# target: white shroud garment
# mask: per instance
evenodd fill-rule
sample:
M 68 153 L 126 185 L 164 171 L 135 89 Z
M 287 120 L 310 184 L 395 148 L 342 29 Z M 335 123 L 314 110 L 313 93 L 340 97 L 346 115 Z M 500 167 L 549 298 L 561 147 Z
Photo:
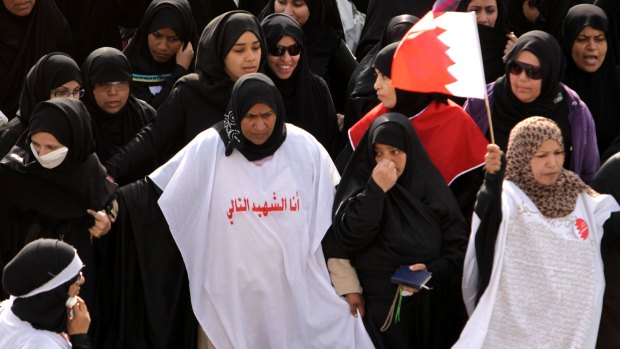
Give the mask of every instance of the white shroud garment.
M 579 194 L 575 210 L 567 216 L 553 219 L 544 217 L 529 198 L 512 181 L 504 180 L 502 196 L 502 220 L 497 237 L 492 271 L 489 284 L 476 307 L 475 303 L 478 281 L 475 245 L 475 233 L 480 223 L 479 217 L 475 216 L 472 225 L 472 232 L 465 260 L 463 284 L 463 295 L 470 317 L 458 341 L 452 348 L 537 348 L 578 349 L 595 347 L 605 285 L 602 261 L 599 248 L 603 232 L 602 226 L 612 212 L 620 209 L 615 199 L 608 195 L 591 196 L 584 193 Z
M 286 140 L 272 156 L 255 163 L 249 161 L 236 149 L 228 158 L 224 154 L 224 144 L 214 128 L 203 132 L 167 163 L 149 176 L 164 191 L 158 202 L 182 255 L 188 272 L 193 310 L 204 331 L 217 349 L 270 348 L 373 348 L 360 318 L 351 317 L 347 303 L 336 294 L 330 282 L 320 242 L 330 225 L 333 198 L 339 177 L 328 154 L 310 134 L 288 123 Z
M 0 348 L 23 349 L 70 349 L 71 345 L 65 337 L 61 334 L 49 331 L 34 329 L 31 324 L 18 318 L 11 310 L 12 305 L 15 298 L 11 297 L 0 304 Z

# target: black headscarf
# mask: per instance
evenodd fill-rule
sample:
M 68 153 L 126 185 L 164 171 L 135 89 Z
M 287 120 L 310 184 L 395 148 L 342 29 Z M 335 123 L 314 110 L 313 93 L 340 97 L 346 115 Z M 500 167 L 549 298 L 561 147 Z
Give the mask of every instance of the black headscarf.
M 271 14 L 262 21 L 261 25 L 265 34 L 267 45 L 275 47 L 282 37 L 289 36 L 293 38 L 297 45 L 301 47 L 301 53 L 294 72 L 291 77 L 285 80 L 280 79 L 267 65 L 265 70 L 267 75 L 271 78 L 282 95 L 286 111 L 287 121 L 311 133 L 330 153 L 334 154 L 337 149 L 333 149 L 332 143 L 338 132 L 336 113 L 326 84 L 317 76 L 312 73 L 308 65 L 307 54 L 304 43 L 304 38 L 302 30 L 298 23 L 290 16 L 282 14 Z
M 339 47 L 344 34 L 340 17 L 335 1 L 315 0 L 304 0 L 309 10 L 309 17 L 306 23 L 302 27 L 310 67 L 313 73 L 325 78 L 327 73 L 328 62 L 332 53 Z M 275 0 L 270 0 L 261 13 L 259 18 L 263 19 L 270 14 L 274 13 Z
M 374 86 L 376 80 L 376 76 L 373 65 L 375 58 L 379 51 L 389 44 L 400 41 L 406 33 L 419 19 L 412 15 L 405 14 L 393 17 L 388 23 L 384 30 L 381 40 L 372 47 L 358 65 L 352 75 L 349 84 L 350 91 L 348 91 L 348 104 L 345 110 L 345 130 L 352 126 L 371 109 L 379 103 Z
M 436 101 L 446 103 L 447 99 L 446 96 L 436 93 L 422 93 L 402 90 L 395 87 L 396 97 L 396 105 L 390 111 L 403 114 L 410 117 L 416 115 L 429 105 L 432 101 Z M 373 68 L 375 68 L 384 75 L 391 78 L 391 74 L 393 58 L 399 43 L 395 42 L 384 47 L 377 55 L 373 64 Z
M 420 18 L 430 11 L 435 1 L 433 0 L 402 0 L 396 1 L 370 0 L 368 6 L 366 13 L 365 23 L 355 54 L 358 60 L 363 59 L 369 50 L 381 39 L 381 35 L 385 28 L 385 23 L 395 16 L 405 14 L 410 14 Z
M 364 135 L 344 171 L 336 193 L 333 210 L 334 222 L 340 222 L 350 199 L 360 193 L 367 185 L 376 164 L 373 143 L 379 141 L 398 148 L 407 154 L 406 167 L 394 186 L 385 193 L 382 225 L 380 237 L 371 243 L 374 245 L 372 252 L 375 257 L 370 260 L 366 258 L 355 258 L 356 266 L 391 273 L 397 265 L 410 264 L 414 261 L 427 262 L 439 257 L 442 247 L 442 218 L 450 217 L 465 225 L 454 196 L 439 173 L 430 160 L 408 118 L 400 113 L 387 113 L 376 119 Z M 355 243 L 343 242 L 343 246 L 351 246 Z
M 94 84 L 115 81 L 131 81 L 132 77 L 129 62 L 122 52 L 114 48 L 104 47 L 92 52 L 86 59 L 82 66 L 82 70 L 85 92 L 83 100 L 91 116 L 96 149 L 96 153 L 101 161 L 105 161 L 120 150 L 119 149 L 127 143 L 145 126 L 151 121 L 155 113 L 154 109 L 130 94 L 125 107 L 113 115 L 109 115 L 98 106 L 93 93 Z
M 49 188 L 50 192 L 56 193 L 60 190 L 67 195 L 63 197 L 54 196 L 51 200 L 56 200 L 76 203 L 81 209 L 58 213 L 56 219 L 65 219 L 83 217 L 87 215 L 86 209 L 101 210 L 112 198 L 116 189 L 116 185 L 106 180 L 106 172 L 94 152 L 95 146 L 92 135 L 90 117 L 86 108 L 81 101 L 69 98 L 58 98 L 39 103 L 33 110 L 27 140 L 12 149 L 0 162 L 14 171 L 12 175 L 20 177 L 20 181 L 34 181 L 45 184 L 37 186 L 38 190 L 31 192 L 35 186 L 22 188 L 26 197 L 31 197 L 33 209 L 40 211 L 48 211 L 48 208 L 36 209 L 37 203 L 45 201 L 34 199 L 48 195 L 43 188 Z M 65 159 L 60 165 L 52 169 L 43 168 L 35 159 L 30 148 L 30 136 L 37 132 L 48 132 L 54 135 L 58 141 L 69 149 Z
M 224 61 L 229 52 L 241 35 L 248 31 L 253 33 L 261 43 L 260 68 L 266 63 L 267 50 L 262 29 L 256 17 L 246 11 L 230 11 L 215 18 L 205 28 L 201 35 L 196 53 L 196 73 L 187 75 L 180 79 L 176 84 L 184 84 L 199 92 L 203 98 L 211 102 L 219 109 L 225 110 L 229 100 L 234 83 L 226 73 Z
M 66 331 L 67 309 L 65 304 L 70 286 L 77 280 L 78 273 L 69 275 L 63 280 L 57 280 L 63 284 L 50 290 L 27 297 L 19 298 L 42 286 L 58 275 L 73 262 L 76 257 L 76 250 L 71 246 L 63 241 L 52 239 L 38 239 L 25 246 L 4 268 L 2 279 L 4 289 L 10 294 L 17 297 L 14 301 L 11 309 L 14 314 L 22 320 L 31 324 L 35 329 L 44 330 L 60 333 Z
M 504 74 L 504 66 L 503 61 L 504 51 L 507 41 L 507 35 L 509 32 L 507 11 L 504 0 L 496 0 L 497 10 L 497 19 L 493 28 L 481 24 L 477 24 L 482 56 L 486 82 L 489 83 L 494 81 L 499 77 Z M 457 11 L 462 12 L 467 12 L 467 7 L 472 0 L 465 0 L 460 2 Z
M 530 116 L 543 116 L 555 121 L 561 128 L 565 143 L 566 157 L 570 159 L 568 152 L 570 148 L 571 130 L 567 115 L 568 111 L 566 102 L 561 91 L 560 80 L 564 65 L 564 58 L 558 42 L 548 33 L 536 30 L 526 33 L 520 37 L 506 57 L 505 64 L 505 75 L 497 79 L 493 88 L 494 101 L 492 107 L 492 113 L 496 142 L 502 149 L 506 149 L 510 130 L 520 121 Z M 541 92 L 537 99 L 529 103 L 523 103 L 513 94 L 510 84 L 509 66 L 522 51 L 529 51 L 538 58 L 542 72 L 542 81 Z
M 563 24 L 560 41 L 568 62 L 565 77 L 565 83 L 574 90 L 586 104 L 591 112 L 595 122 L 599 153 L 603 154 L 620 132 L 620 123 L 618 119 L 620 114 L 617 99 L 620 94 L 620 69 L 615 65 L 611 55 L 612 49 L 608 40 L 608 52 L 601 66 L 596 72 L 590 73 L 583 71 L 577 66 L 572 58 L 572 50 L 575 39 L 586 26 L 605 32 L 607 38 L 609 33 L 608 19 L 604 11 L 596 5 L 582 4 L 572 7 L 568 12 Z
M 531 30 L 542 30 L 557 38 L 561 28 L 562 22 L 567 12 L 573 3 L 584 0 L 548 0 L 536 1 L 540 4 L 537 5 L 540 15 L 536 23 L 531 23 L 525 16 L 523 12 L 523 6 L 524 0 L 507 0 L 508 17 L 510 22 L 510 26 L 518 37 Z
M 31 113 L 36 104 L 49 99 L 52 90 L 70 81 L 76 80 L 82 86 L 82 80 L 79 67 L 73 59 L 65 53 L 59 52 L 54 52 L 45 55 L 39 59 L 37 63 L 31 68 L 26 77 L 20 99 L 18 115 L 24 125 L 28 125 Z
M 216 124 L 216 128 L 226 146 L 226 156 L 230 155 L 235 148 L 239 151 L 250 161 L 260 160 L 272 155 L 286 139 L 286 129 L 285 122 L 286 114 L 281 95 L 274 83 L 265 75 L 261 73 L 249 73 L 238 79 L 233 88 L 229 106 L 223 122 Z M 241 129 L 241 123 L 248 110 L 258 103 L 262 103 L 271 107 L 276 115 L 276 120 L 274 128 L 269 138 L 262 145 L 256 145 L 248 141 L 244 136 Z
M 18 108 L 19 95 L 21 91 L 26 74 L 33 64 L 43 55 L 54 51 L 62 51 L 70 54 L 74 53 L 74 42 L 68 23 L 56 6 L 53 0 L 37 0 L 29 16 L 18 17 L 8 12 L 4 4 L 0 2 L 0 31 L 2 35 L 0 39 L 0 74 L 2 81 L 0 85 L 0 110 L 10 118 L 14 116 Z
M 164 27 L 168 27 L 175 30 L 176 35 L 184 42 L 183 49 L 191 42 L 195 48 L 197 35 L 194 21 L 192 15 L 191 8 L 186 0 L 154 0 L 148 7 L 143 17 L 141 22 L 128 46 L 123 51 L 125 55 L 131 64 L 133 74 L 146 75 L 158 75 L 171 73 L 176 65 L 176 60 L 174 55 L 166 63 L 158 63 L 153 59 L 148 46 L 148 36 L 151 32 Z

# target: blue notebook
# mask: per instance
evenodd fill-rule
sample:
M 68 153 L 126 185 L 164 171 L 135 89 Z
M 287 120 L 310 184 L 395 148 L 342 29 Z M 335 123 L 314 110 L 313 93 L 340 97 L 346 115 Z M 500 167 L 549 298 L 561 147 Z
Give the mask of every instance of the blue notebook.
M 430 289 L 426 284 L 432 277 L 432 273 L 427 271 L 410 271 L 408 265 L 401 265 L 391 277 L 391 281 L 392 283 L 404 285 L 418 289 Z

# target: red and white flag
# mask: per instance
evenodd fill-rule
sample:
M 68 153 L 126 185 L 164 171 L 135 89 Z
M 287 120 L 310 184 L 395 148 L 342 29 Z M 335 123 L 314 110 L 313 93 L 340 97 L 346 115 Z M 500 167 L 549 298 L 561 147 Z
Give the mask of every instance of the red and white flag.
M 392 85 L 403 90 L 422 92 L 437 92 L 461 97 L 484 98 L 486 91 L 486 86 L 475 13 L 449 12 L 437 13 L 429 12 L 411 28 L 401 41 L 394 56 L 392 68 Z

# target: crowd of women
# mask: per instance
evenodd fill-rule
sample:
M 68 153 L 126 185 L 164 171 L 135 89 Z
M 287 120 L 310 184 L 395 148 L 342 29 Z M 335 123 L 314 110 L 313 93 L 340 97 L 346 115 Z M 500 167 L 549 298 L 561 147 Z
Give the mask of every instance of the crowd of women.
M 620 123 L 615 99 L 620 95 L 620 2 L 613 0 L 406 0 L 389 2 L 344 0 L 182 0 L 124 1 L 2 0 L 0 7 L 0 124 L 0 214 L 0 348 L 620 348 L 620 245 Z M 430 10 L 475 12 L 487 86 L 487 100 L 402 90 L 392 85 L 392 61 L 402 37 Z M 345 9 L 365 12 L 365 23 L 353 46 L 344 34 Z M 402 265 L 414 275 L 431 272 L 425 285 L 392 283 L 392 276 Z

